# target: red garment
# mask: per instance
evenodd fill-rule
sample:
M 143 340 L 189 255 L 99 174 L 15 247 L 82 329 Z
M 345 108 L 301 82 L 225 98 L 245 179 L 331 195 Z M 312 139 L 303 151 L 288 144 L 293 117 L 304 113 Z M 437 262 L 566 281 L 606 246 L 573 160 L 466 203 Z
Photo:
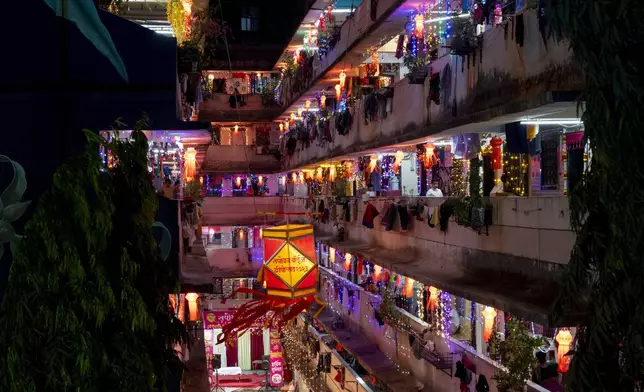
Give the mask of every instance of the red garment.
M 363 226 L 374 229 L 374 218 L 379 215 L 379 213 L 375 207 L 369 201 L 366 206 L 365 211 L 362 222 Z

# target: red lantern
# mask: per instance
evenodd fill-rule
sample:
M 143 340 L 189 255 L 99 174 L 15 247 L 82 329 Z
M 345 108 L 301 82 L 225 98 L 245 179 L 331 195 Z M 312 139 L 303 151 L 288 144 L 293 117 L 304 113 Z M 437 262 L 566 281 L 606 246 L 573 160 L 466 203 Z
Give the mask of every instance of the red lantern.
M 572 346 L 573 337 L 569 329 L 563 327 L 558 333 L 555 338 L 558 344 L 557 351 L 558 372 L 562 373 L 566 373 L 568 371 L 570 363 L 570 356 L 565 356 L 570 350 L 571 344 Z
M 492 169 L 498 170 L 503 168 L 502 163 L 502 158 L 501 147 L 503 144 L 503 140 L 496 137 L 491 139 L 490 144 L 492 147 Z

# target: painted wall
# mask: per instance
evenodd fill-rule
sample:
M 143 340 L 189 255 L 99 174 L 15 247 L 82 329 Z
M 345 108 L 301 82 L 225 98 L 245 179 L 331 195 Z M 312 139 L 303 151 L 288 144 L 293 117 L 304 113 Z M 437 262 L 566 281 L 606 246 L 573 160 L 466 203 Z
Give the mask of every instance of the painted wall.
M 256 220 L 259 225 L 265 220 L 263 216 L 258 214 L 258 211 L 267 212 L 277 212 L 283 210 L 283 202 L 281 197 L 275 196 L 263 196 L 259 197 L 206 197 L 203 202 L 202 209 L 203 214 L 202 221 L 202 225 L 233 225 L 240 224 L 245 221 Z M 275 177 L 268 185 L 271 190 L 277 190 L 276 176 L 273 175 L 268 178 Z

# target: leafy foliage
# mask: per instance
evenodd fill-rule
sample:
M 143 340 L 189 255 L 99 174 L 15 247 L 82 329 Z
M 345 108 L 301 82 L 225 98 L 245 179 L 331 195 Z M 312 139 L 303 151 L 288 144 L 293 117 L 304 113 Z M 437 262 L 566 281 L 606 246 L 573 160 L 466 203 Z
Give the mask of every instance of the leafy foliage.
M 576 60 L 584 69 L 587 90 L 582 98 L 585 106 L 583 117 L 586 137 L 593 152 L 589 171 L 570 194 L 571 224 L 577 238 L 563 282 L 563 287 L 556 309 L 556 315 L 581 314 L 583 327 L 577 331 L 577 345 L 567 380 L 567 391 L 634 391 L 637 380 L 641 381 L 644 367 L 644 265 L 642 256 L 644 252 L 644 155 L 643 118 L 644 81 L 641 77 L 644 66 L 640 49 L 644 43 L 644 2 L 632 0 L 611 1 L 593 0 L 550 1 L 546 9 L 552 31 L 557 38 L 567 40 Z
M 531 366 L 535 361 L 534 351 L 542 345 L 542 338 L 534 337 L 531 336 L 527 327 L 522 321 L 512 316 L 506 323 L 506 339 L 502 341 L 498 337 L 496 331 L 494 331 L 493 337 L 490 341 L 490 354 L 492 358 L 502 363 L 503 368 L 498 368 L 492 378 L 496 381 L 497 387 L 500 392 L 517 392 L 522 391 L 526 381 L 530 379 L 531 373 Z
M 184 196 L 196 201 L 201 201 L 203 200 L 203 196 L 201 190 L 201 185 L 199 181 L 198 180 L 194 180 L 186 184 L 184 192 Z
M 172 312 L 168 295 L 176 286 L 176 282 L 163 260 L 151 231 L 157 207 L 155 194 L 147 170 L 147 141 L 140 129 L 147 129 L 143 121 L 136 125 L 131 141 L 105 143 L 92 133 L 87 132 L 89 142 L 85 153 L 60 166 L 54 176 L 52 187 L 42 195 L 34 214 L 25 227 L 25 236 L 15 253 L 6 293 L 0 312 L 0 390 L 10 392 L 53 391 L 164 391 L 171 374 L 180 371 L 182 365 L 174 350 L 175 345 L 186 340 L 185 329 Z M 102 143 L 116 155 L 119 164 L 109 170 L 96 152 Z
M 22 237 L 16 233 L 14 228 L 13 223 L 22 217 L 31 201 L 20 201 L 27 187 L 24 170 L 21 165 L 5 156 L 0 155 L 0 165 L 10 166 L 13 174 L 12 179 L 7 188 L 0 192 L 0 259 L 2 259 L 5 249 L 5 245 L 9 244 L 12 248 L 17 247 Z

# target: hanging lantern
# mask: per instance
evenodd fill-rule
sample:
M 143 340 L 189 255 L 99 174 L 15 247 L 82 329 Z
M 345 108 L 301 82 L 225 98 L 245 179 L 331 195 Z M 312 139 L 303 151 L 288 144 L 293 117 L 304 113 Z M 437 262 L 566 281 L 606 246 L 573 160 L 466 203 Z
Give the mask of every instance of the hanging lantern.
M 342 89 L 340 84 L 336 84 L 335 87 L 336 96 L 336 100 L 339 102 L 341 100 L 342 96 Z
M 305 102 L 305 110 L 308 112 L 310 108 L 311 104 L 311 102 L 308 98 Z
M 334 166 L 333 166 L 332 165 L 329 169 L 329 181 L 333 182 L 334 180 L 335 182 L 336 170 Z
M 259 238 L 262 239 L 263 237 L 263 228 L 260 227 L 259 230 Z
M 530 124 L 526 126 L 526 132 L 527 138 L 530 142 L 531 141 L 536 138 L 536 136 L 538 132 L 537 125 L 535 124 Z
M 266 325 L 278 329 L 305 310 L 314 302 L 324 305 L 316 296 L 316 288 L 318 281 L 318 269 L 312 225 L 289 224 L 267 228 L 263 234 L 263 242 L 264 262 L 257 277 L 258 281 L 266 282 L 266 294 L 249 288 L 239 288 L 233 292 L 232 296 L 241 293 L 254 294 L 262 299 L 252 300 L 240 306 L 229 324 L 224 326 L 218 338 L 218 344 L 225 341 L 252 328 L 257 319 L 261 317 L 267 317 Z
M 345 271 L 349 272 L 351 269 L 352 257 L 353 257 L 350 253 L 346 253 L 345 256 L 344 267 Z
M 234 133 L 237 134 L 238 134 L 239 130 L 239 126 L 237 125 L 235 125 L 234 128 Z
M 241 187 L 241 177 L 239 176 L 237 176 L 235 180 L 235 183 L 237 187 Z
M 320 98 L 320 107 L 323 109 L 327 108 L 326 107 L 326 97 L 325 95 L 321 95 Z
M 199 178 L 199 182 L 202 187 L 204 182 L 203 176 L 200 176 Z
M 245 230 L 241 229 L 239 231 L 239 236 L 240 240 L 244 240 L 244 231 Z
M 430 169 L 433 165 L 434 163 L 433 158 L 434 160 L 434 155 L 435 145 L 432 143 L 427 143 L 424 145 L 425 149 L 425 153 L 423 157 L 424 166 L 426 169 Z
M 297 117 L 299 118 L 303 117 L 302 116 L 303 111 L 302 108 L 298 108 L 297 111 Z
M 267 288 L 267 284 L 266 281 L 263 281 L 263 286 L 262 284 L 264 290 L 265 289 Z
M 345 170 L 345 177 L 348 181 L 349 180 L 353 177 L 353 162 L 351 161 L 346 161 L 344 162 Z
M 570 360 L 570 356 L 565 356 L 570 350 L 573 341 L 573 337 L 569 329 L 565 328 L 560 329 L 555 338 L 558 344 L 557 351 L 557 355 L 558 371 L 561 373 L 565 373 L 569 370 Z
M 180 294 L 179 296 L 178 313 L 178 317 L 180 321 L 184 321 L 185 317 L 185 296 L 184 294 Z
M 346 77 L 347 76 L 344 70 L 340 72 L 339 79 L 339 84 L 341 89 L 345 89 Z
M 316 176 L 318 181 L 321 182 L 323 181 L 323 169 L 322 167 L 318 167 L 316 171 Z
M 405 282 L 404 293 L 406 298 L 413 298 L 414 290 L 414 283 L 415 283 L 414 279 L 407 277 L 406 276 Z
M 382 267 L 378 265 L 374 265 L 374 280 L 375 282 L 379 282 L 381 279 Z
M 284 129 L 284 125 L 283 123 L 279 123 L 279 127 L 280 133 L 283 133 Z
M 197 304 L 198 294 L 194 293 L 188 293 L 185 297 L 188 302 L 189 312 L 189 321 L 196 321 L 199 319 L 198 308 Z
M 263 185 L 264 181 L 263 176 L 261 175 L 259 176 L 258 177 L 258 185 L 261 186 Z
M 377 155 L 371 155 L 370 157 L 369 168 L 369 172 L 373 172 L 375 169 L 377 165 L 378 157 Z
M 399 150 L 394 154 L 395 159 L 392 166 L 392 169 L 394 173 L 398 174 L 401 163 L 404 158 L 404 154 L 403 151 Z
M 295 121 L 296 119 L 295 113 L 293 111 L 290 115 L 290 119 L 291 121 Z
M 423 39 L 424 25 L 424 23 L 425 19 L 423 14 L 419 13 L 414 17 L 414 36 L 418 39 Z
M 371 55 L 372 65 L 374 72 L 373 76 L 379 76 L 379 55 L 377 51 L 374 51 Z
M 333 263 L 335 262 L 335 258 L 336 250 L 334 248 L 330 247 L 329 250 L 329 260 L 332 264 Z
M 305 181 L 304 177 L 304 173 L 303 172 L 299 172 L 298 179 L 299 177 L 299 182 L 303 184 Z
M 436 307 L 438 300 L 439 295 L 438 290 L 436 287 L 430 286 L 428 289 L 429 293 L 428 306 L 432 312 L 433 311 L 434 311 Z
M 501 147 L 503 144 L 503 139 L 496 137 L 491 139 L 490 144 L 492 147 L 492 167 L 495 171 L 503 168 L 502 163 L 502 156 Z
M 486 306 L 482 312 L 482 315 L 484 319 L 484 338 L 485 342 L 489 341 L 493 333 L 495 317 L 497 316 L 497 312 L 493 307 Z
M 287 181 L 286 175 L 285 175 L 281 177 L 281 182 L 282 186 L 286 186 L 286 179 Z
M 297 182 L 297 177 L 296 173 L 292 173 L 291 177 L 293 185 L 294 184 L 298 183 Z
M 196 159 L 197 151 L 192 147 L 188 147 L 184 153 L 185 167 L 185 178 L 186 182 L 190 182 L 195 178 L 196 174 Z

